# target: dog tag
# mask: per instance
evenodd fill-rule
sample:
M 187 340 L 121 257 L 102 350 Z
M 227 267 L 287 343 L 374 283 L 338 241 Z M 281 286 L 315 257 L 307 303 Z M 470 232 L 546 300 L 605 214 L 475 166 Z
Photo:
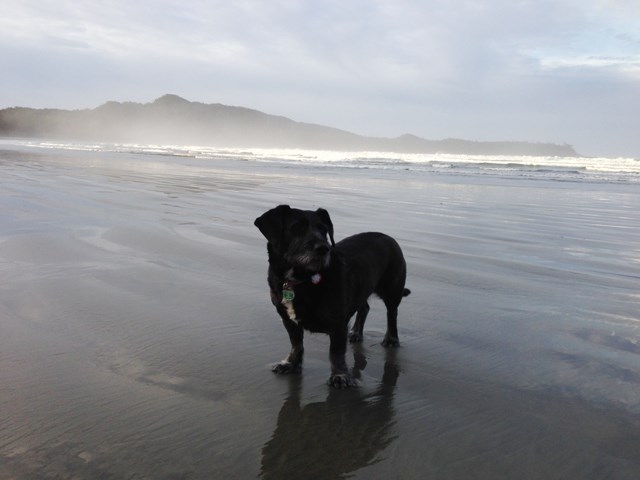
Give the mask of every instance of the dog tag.
M 283 289 L 283 300 L 287 302 L 291 302 L 294 299 L 295 295 L 293 290 L 289 290 L 285 289 L 284 291 Z

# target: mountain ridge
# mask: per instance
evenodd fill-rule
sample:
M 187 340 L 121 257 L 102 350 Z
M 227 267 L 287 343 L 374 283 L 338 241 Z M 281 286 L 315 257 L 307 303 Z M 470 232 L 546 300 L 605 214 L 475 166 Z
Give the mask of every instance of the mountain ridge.
M 571 146 L 548 143 L 476 141 L 458 139 L 428 140 L 409 133 L 393 138 L 363 136 L 333 127 L 296 121 L 283 116 L 269 114 L 245 107 L 193 102 L 173 94 L 166 94 L 149 103 L 121 102 L 109 101 L 93 109 L 73 110 L 14 107 L 0 110 L 0 136 L 59 138 L 77 140 L 131 143 L 196 144 L 224 147 L 265 148 L 293 148 L 354 151 L 361 150 L 407 153 L 437 153 L 499 155 L 579 156 Z

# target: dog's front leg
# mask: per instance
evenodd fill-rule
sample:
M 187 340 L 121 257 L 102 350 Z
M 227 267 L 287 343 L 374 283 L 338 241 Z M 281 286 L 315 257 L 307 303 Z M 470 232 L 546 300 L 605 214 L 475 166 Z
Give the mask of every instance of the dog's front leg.
M 303 356 L 304 352 L 303 341 L 304 332 L 302 327 L 289 319 L 285 312 L 280 312 L 284 325 L 289 335 L 291 346 L 290 352 L 286 358 L 272 367 L 272 371 L 279 374 L 296 373 L 300 373 L 302 368 Z
M 330 351 L 331 375 L 327 383 L 330 386 L 336 387 L 341 389 L 358 386 L 357 382 L 348 371 L 345 357 L 347 341 L 347 327 L 346 323 L 343 327 L 339 327 L 330 333 Z

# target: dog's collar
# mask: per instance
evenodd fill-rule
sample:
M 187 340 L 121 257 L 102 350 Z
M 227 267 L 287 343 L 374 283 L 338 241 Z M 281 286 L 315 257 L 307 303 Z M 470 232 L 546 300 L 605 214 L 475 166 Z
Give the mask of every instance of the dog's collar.
M 295 294 L 293 288 L 298 285 L 305 283 L 309 280 L 313 285 L 317 285 L 321 282 L 322 278 L 321 273 L 316 273 L 307 279 L 303 280 L 290 279 L 286 279 L 283 284 L 282 298 L 283 302 L 290 302 L 294 300 Z
M 310 281 L 314 285 L 318 285 L 322 281 L 322 277 L 320 273 L 316 273 L 312 275 L 307 279 L 300 280 L 294 279 L 285 279 L 283 285 L 283 289 L 290 289 L 305 282 Z

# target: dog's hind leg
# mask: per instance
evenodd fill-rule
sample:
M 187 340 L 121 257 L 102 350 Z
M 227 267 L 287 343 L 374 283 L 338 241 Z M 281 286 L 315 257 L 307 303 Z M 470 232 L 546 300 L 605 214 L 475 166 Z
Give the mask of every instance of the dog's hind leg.
M 349 334 L 349 342 L 354 343 L 358 343 L 363 341 L 363 330 L 367 315 L 370 309 L 368 302 L 365 302 L 364 305 L 357 310 L 356 319 L 352 328 Z
M 291 346 L 290 352 L 286 358 L 272 367 L 272 372 L 282 374 L 293 373 L 300 373 L 302 369 L 302 366 L 304 350 L 303 341 L 304 331 L 302 327 L 294 322 L 284 315 L 283 318 L 283 323 L 289 335 Z
M 383 341 L 381 342 L 384 347 L 397 347 L 400 345 L 398 336 L 397 323 L 398 308 L 403 298 L 411 294 L 410 290 L 404 287 L 406 275 L 403 265 L 402 271 L 393 283 L 384 285 L 383 288 L 379 288 L 375 291 L 383 301 L 387 310 L 387 330 Z
M 381 342 L 384 347 L 399 347 L 399 341 L 397 327 L 397 322 L 398 306 L 400 302 L 391 302 L 387 300 L 384 300 L 387 310 L 387 331 L 384 338 L 382 342 Z

